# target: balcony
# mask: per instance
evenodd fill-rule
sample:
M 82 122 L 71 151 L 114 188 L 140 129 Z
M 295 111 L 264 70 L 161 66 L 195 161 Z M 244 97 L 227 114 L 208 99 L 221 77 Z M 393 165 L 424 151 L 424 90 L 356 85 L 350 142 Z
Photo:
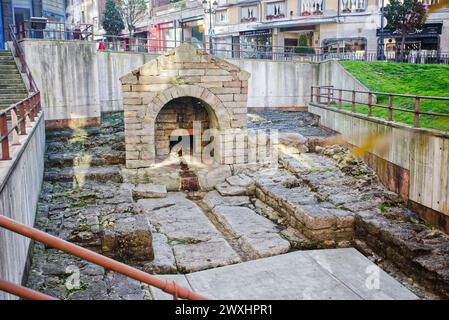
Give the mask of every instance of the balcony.
M 366 0 L 340 0 L 341 10 L 343 14 L 358 13 L 365 12 L 366 10 Z
M 265 19 L 268 21 L 279 19 L 284 19 L 286 16 L 285 11 L 286 13 L 286 3 L 284 2 L 275 2 L 273 3 L 267 3 L 265 9 L 266 14 Z
M 301 16 L 312 16 L 312 15 L 316 16 L 323 15 L 324 11 L 324 0 L 305 0 L 301 2 L 300 13 Z
M 240 11 L 240 22 L 243 23 L 248 23 L 255 22 L 259 20 L 258 15 L 258 7 L 256 6 L 251 6 L 249 7 L 242 7 Z

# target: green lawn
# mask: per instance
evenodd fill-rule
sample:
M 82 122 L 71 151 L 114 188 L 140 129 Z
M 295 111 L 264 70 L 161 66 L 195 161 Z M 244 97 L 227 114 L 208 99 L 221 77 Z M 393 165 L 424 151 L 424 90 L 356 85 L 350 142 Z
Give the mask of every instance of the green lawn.
M 422 65 L 403 63 L 370 62 L 348 61 L 340 61 L 341 65 L 369 89 L 373 91 L 395 93 L 429 96 L 449 97 L 449 65 Z M 437 129 L 438 130 L 449 131 L 449 117 L 441 117 L 420 115 L 420 127 Z M 421 105 L 421 111 L 449 114 L 449 101 L 440 101 L 422 100 Z M 393 120 L 412 125 L 414 114 L 397 111 L 393 111 Z M 399 107 L 405 109 L 414 109 L 414 99 L 394 97 L 394 107 Z M 387 119 L 387 110 L 379 108 L 373 108 L 373 115 L 382 118 Z M 388 105 L 388 96 L 379 96 L 377 104 Z M 357 106 L 357 112 L 367 113 L 367 107 L 361 106 Z M 351 108 L 348 104 L 343 108 Z

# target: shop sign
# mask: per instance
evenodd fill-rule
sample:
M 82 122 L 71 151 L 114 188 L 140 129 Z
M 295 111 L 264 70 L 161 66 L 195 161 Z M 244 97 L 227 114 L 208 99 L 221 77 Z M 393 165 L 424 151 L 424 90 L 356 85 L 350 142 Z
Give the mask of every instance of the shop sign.
M 430 24 L 426 24 L 421 28 L 423 29 L 418 30 L 415 32 L 408 34 L 408 36 L 413 35 L 429 36 L 434 35 L 440 35 L 442 32 L 442 23 L 428 23 Z M 400 36 L 402 32 L 399 32 L 387 29 L 384 29 L 383 34 L 384 37 L 391 37 Z M 376 29 L 376 36 L 381 36 L 382 34 L 380 29 Z
M 244 31 L 240 32 L 240 35 L 245 36 L 251 36 L 264 35 L 271 34 L 271 29 L 262 29 L 258 30 L 252 30 Z

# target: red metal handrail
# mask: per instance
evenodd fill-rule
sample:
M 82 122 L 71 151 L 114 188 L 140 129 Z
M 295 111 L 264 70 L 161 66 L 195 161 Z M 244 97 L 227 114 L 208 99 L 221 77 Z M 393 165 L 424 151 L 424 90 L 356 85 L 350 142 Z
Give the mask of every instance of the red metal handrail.
M 321 98 L 326 99 L 326 105 L 337 103 L 338 108 L 342 109 L 344 101 L 352 105 L 352 112 L 357 113 L 357 105 L 364 105 L 368 107 L 368 116 L 371 117 L 373 108 L 379 108 L 388 110 L 388 121 L 393 121 L 393 111 L 396 111 L 414 114 L 413 125 L 416 129 L 420 127 L 420 115 L 435 116 L 440 117 L 449 118 L 449 113 L 442 113 L 425 111 L 421 111 L 421 102 L 425 100 L 444 101 L 449 103 L 449 97 L 425 96 L 405 94 L 399 94 L 373 91 L 351 90 L 347 89 L 335 88 L 332 86 L 312 86 L 311 89 L 310 101 L 322 104 Z M 398 107 L 394 107 L 394 97 L 407 98 L 413 99 L 412 109 L 407 109 Z M 378 97 L 381 96 L 388 96 L 388 105 L 373 103 L 373 97 Z M 360 95 L 366 95 L 368 101 L 366 102 L 358 100 L 357 97 L 360 98 Z M 351 93 L 351 99 L 346 99 L 342 97 L 342 93 Z M 337 101 L 334 99 L 336 91 L 338 93 L 338 97 Z
M 17 296 L 24 299 L 29 300 L 59 300 L 53 297 L 33 290 L 22 286 L 17 285 L 13 283 L 5 281 L 0 279 L 0 290 Z
M 86 260 L 110 270 L 114 271 L 139 281 L 158 288 L 172 295 L 176 298 L 195 300 L 203 300 L 207 298 L 186 288 L 178 285 L 174 281 L 162 280 L 157 278 L 147 273 L 92 251 L 56 237 L 36 229 L 17 222 L 0 214 L 0 226 L 6 229 L 47 245 Z
M 33 78 L 30 70 L 25 60 L 24 54 L 23 51 L 18 42 L 14 31 L 14 27 L 13 25 L 9 25 L 10 31 L 10 35 L 13 43 L 15 54 L 19 59 L 21 64 L 22 72 L 26 74 L 29 81 L 29 88 L 31 92 L 37 92 L 38 90 Z
M 10 144 L 15 145 L 20 145 L 19 135 L 27 135 L 27 128 L 31 127 L 31 122 L 33 122 L 41 110 L 40 97 L 40 93 L 36 92 L 30 96 L 7 108 L 1 111 L 0 112 L 0 142 L 2 154 L 1 155 L 0 160 L 10 160 Z M 13 133 L 13 139 L 11 144 L 8 137 Z M 11 125 L 8 128 L 8 120 L 10 120 Z

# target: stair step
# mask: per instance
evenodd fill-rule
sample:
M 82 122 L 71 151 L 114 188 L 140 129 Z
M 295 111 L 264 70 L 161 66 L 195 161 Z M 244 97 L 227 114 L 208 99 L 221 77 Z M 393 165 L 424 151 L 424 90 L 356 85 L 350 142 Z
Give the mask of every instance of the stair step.
M 44 174 L 44 181 L 61 182 L 70 182 L 78 180 L 92 180 L 100 182 L 107 182 L 111 181 L 120 183 L 122 180 L 119 167 L 115 166 L 103 166 L 99 167 L 80 167 L 76 168 L 68 167 L 61 169 L 54 169 L 46 170 Z
M 12 56 L 12 53 L 10 51 L 4 50 L 2 51 L 0 51 L 0 56 Z
M 4 74 L 3 73 L 2 78 L 0 81 L 0 85 L 5 84 L 12 84 L 23 83 L 22 78 L 20 74 Z
M 15 63 L 3 64 L 0 62 L 0 71 L 3 70 L 17 70 L 17 65 L 16 67 Z
M 0 75 L 14 74 L 19 74 L 19 72 L 17 68 L 11 69 L 5 68 L 1 68 L 0 66 Z
M 0 86 L 0 95 L 4 93 L 7 94 L 15 94 L 19 95 L 28 94 L 28 92 L 24 85 L 23 85 L 19 87 L 18 86 L 6 87 Z
M 21 100 L 28 96 L 26 95 L 28 94 L 1 94 L 0 92 L 0 101 L 18 100 Z

